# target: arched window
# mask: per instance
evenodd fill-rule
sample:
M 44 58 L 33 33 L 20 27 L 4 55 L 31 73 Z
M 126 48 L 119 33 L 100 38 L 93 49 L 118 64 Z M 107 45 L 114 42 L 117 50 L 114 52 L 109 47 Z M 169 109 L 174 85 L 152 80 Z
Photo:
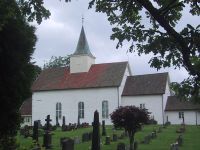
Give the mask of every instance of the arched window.
M 84 118 L 84 102 L 79 102 L 78 105 L 78 114 L 79 118 Z
M 103 101 L 102 104 L 102 118 L 108 118 L 109 113 L 108 106 L 108 101 Z
M 62 106 L 60 102 L 57 102 L 56 105 L 56 118 L 61 119 L 62 115 Z

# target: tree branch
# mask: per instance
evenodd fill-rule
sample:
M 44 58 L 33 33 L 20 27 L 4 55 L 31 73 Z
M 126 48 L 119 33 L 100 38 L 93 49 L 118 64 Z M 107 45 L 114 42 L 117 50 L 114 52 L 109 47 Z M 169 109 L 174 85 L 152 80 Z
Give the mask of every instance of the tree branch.
M 184 38 L 171 27 L 168 22 L 164 17 L 164 16 L 160 14 L 159 10 L 155 8 L 149 0 L 137 0 L 137 2 L 141 4 L 152 16 L 167 32 L 171 37 L 173 37 L 176 42 L 179 43 L 180 49 L 181 47 L 180 51 L 183 57 L 183 64 L 185 68 L 191 75 L 196 76 L 196 75 L 200 77 L 200 70 L 195 69 L 190 60 L 190 50 L 185 41 Z

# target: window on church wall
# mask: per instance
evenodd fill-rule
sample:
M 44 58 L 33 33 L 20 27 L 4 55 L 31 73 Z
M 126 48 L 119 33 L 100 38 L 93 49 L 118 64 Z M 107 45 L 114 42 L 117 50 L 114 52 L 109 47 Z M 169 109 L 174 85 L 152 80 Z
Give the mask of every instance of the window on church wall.
M 79 102 L 78 105 L 78 114 L 79 118 L 84 118 L 84 102 Z
M 103 101 L 102 104 L 102 118 L 108 118 L 109 113 L 108 106 L 108 101 Z
M 56 118 L 61 119 L 62 115 L 62 106 L 60 102 L 59 102 L 57 103 L 56 104 Z
M 140 104 L 140 109 L 145 109 L 145 104 L 143 103 L 144 104 Z
M 184 112 L 179 112 L 179 118 L 184 118 Z

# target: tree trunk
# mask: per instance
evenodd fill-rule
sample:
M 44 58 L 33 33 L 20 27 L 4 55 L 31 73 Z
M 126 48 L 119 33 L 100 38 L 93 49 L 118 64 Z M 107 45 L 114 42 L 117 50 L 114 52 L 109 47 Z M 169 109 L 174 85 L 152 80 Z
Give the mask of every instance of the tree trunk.
M 134 132 L 128 132 L 129 136 L 130 143 L 130 147 L 129 150 L 134 150 L 134 144 L 133 146 L 134 142 Z

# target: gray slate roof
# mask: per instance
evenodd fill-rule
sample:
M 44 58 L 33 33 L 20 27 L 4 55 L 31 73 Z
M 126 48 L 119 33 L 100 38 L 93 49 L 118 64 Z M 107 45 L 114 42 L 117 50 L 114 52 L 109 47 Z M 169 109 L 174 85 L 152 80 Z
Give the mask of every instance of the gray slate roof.
M 168 73 L 158 73 L 156 74 L 148 74 L 144 75 L 128 76 L 126 81 L 124 89 L 122 93 L 122 96 L 129 96 L 146 95 L 153 95 L 164 94 L 165 92 L 168 77 Z
M 76 51 L 72 54 L 75 55 L 88 55 L 92 57 L 94 57 L 91 52 L 89 48 L 89 47 L 86 36 L 84 30 L 83 25 L 81 31 L 80 35 L 76 49 Z
M 32 115 L 32 97 L 29 98 L 25 100 L 20 108 L 20 114 L 23 115 Z
M 181 101 L 180 98 L 179 100 L 177 96 L 169 96 L 167 100 L 166 107 L 165 106 L 165 111 L 176 111 L 191 110 L 200 110 L 200 104 L 193 104 L 192 102 L 186 101 Z

